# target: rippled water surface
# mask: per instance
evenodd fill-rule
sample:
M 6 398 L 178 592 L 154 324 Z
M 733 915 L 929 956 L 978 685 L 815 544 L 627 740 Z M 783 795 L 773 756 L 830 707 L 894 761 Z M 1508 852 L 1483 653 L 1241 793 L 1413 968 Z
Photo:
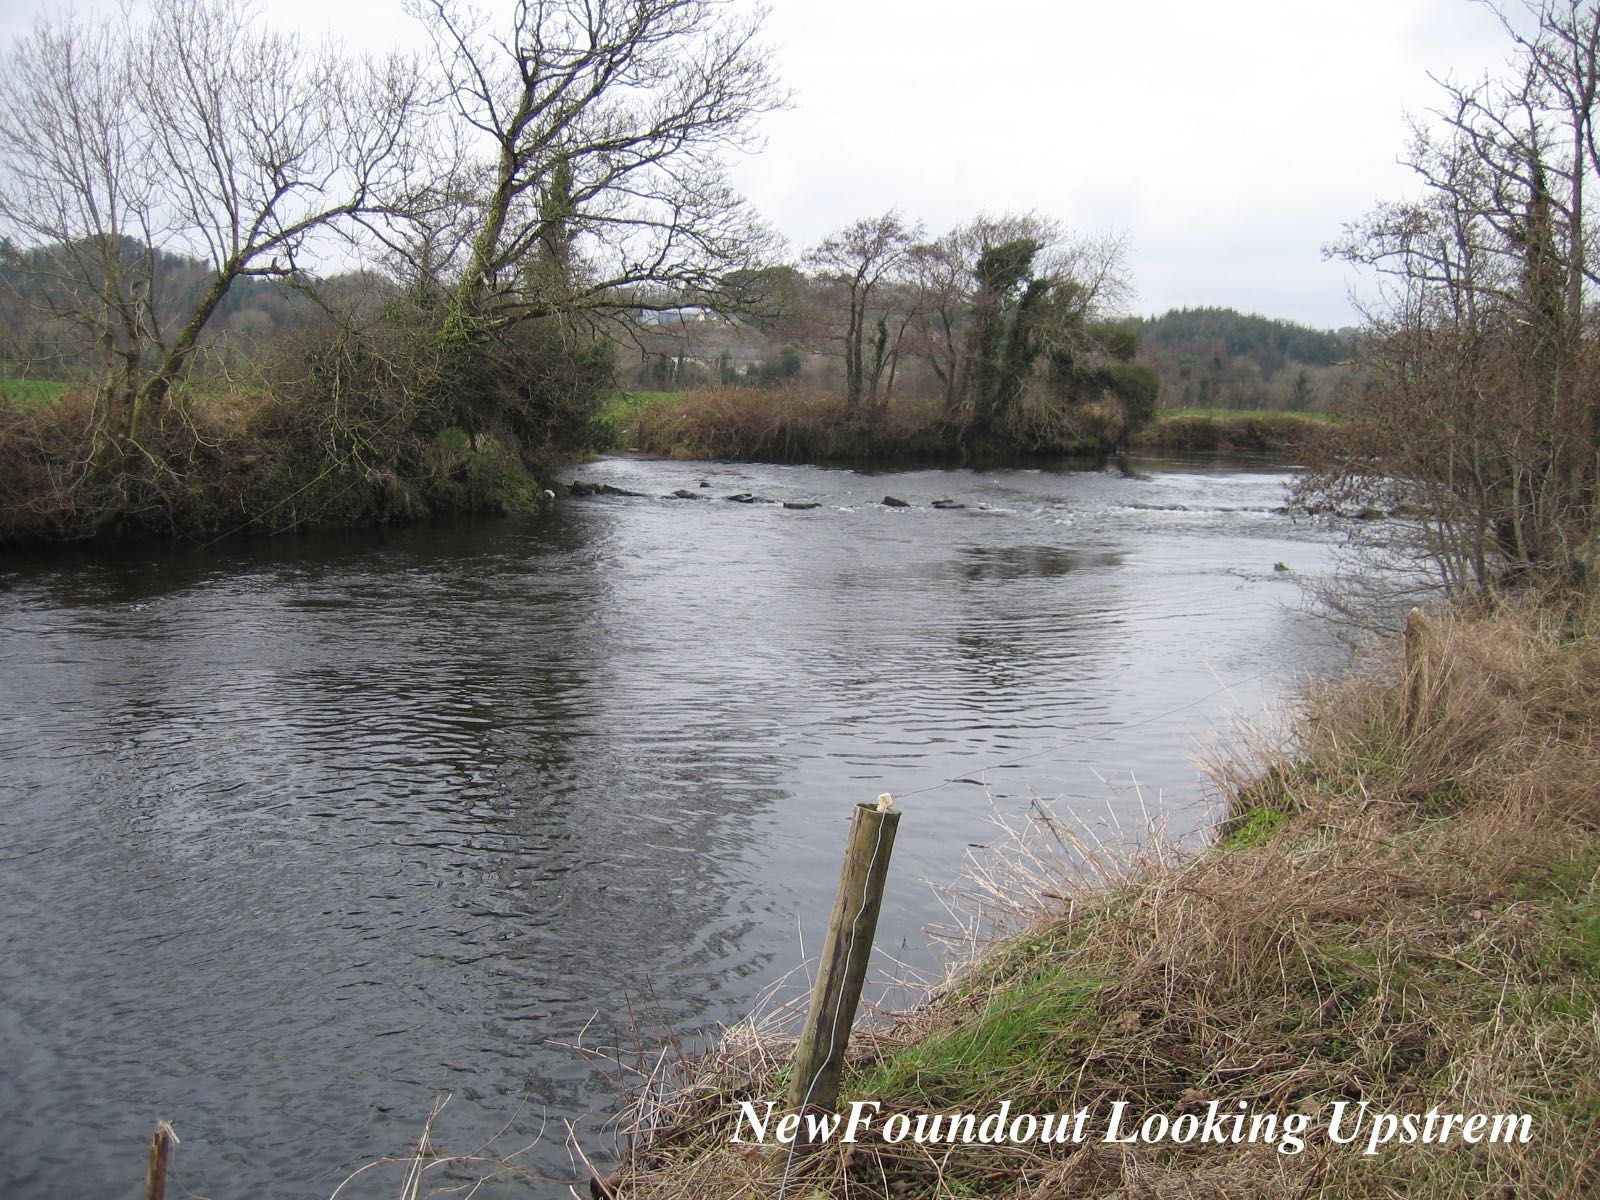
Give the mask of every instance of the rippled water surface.
M 437 1136 L 448 1149 L 470 1149 L 521 1108 L 523 1128 L 613 1103 L 595 1070 L 561 1043 L 617 1044 L 640 1000 L 691 1037 L 737 1015 L 821 938 L 850 805 L 893 790 L 905 806 L 879 946 L 915 966 L 933 961 L 922 930 L 945 915 L 928 881 L 954 878 L 970 845 L 992 840 L 991 811 L 1019 812 L 1036 792 L 1095 819 L 1167 812 L 1180 830 L 1203 817 L 1194 741 L 1228 711 L 1257 711 L 1289 676 L 1336 660 L 1329 631 L 1299 613 L 1295 574 L 1324 566 L 1341 532 L 1284 516 L 1281 468 L 1146 462 L 1138 472 L 925 472 L 872 476 L 847 471 L 608 460 L 580 473 L 648 496 L 576 498 L 529 517 L 347 535 L 68 553 L 0 564 L 0 1189 L 14 1197 L 134 1196 L 152 1121 L 170 1117 L 182 1139 L 174 1182 L 207 1197 L 326 1196 L 355 1165 L 413 1141 L 436 1093 L 453 1093 Z M 529 1161 L 553 1178 L 573 1175 L 557 1133 Z M 808 512 L 720 499 L 742 491 L 821 503 Z M 392 1177 L 359 1194 L 396 1194 Z M 664 498 L 684 486 L 706 499 Z

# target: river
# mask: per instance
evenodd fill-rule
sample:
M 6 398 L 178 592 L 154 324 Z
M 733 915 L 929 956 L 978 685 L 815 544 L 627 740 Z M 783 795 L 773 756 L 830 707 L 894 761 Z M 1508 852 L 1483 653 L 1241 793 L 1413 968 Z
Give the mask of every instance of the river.
M 595 1066 L 567 1047 L 624 1044 L 632 1012 L 649 1011 L 692 1041 L 737 1016 L 816 948 L 831 903 L 850 805 L 891 790 L 904 809 L 879 941 L 878 975 L 935 962 L 923 929 L 948 918 L 936 889 L 1036 795 L 1131 836 L 1156 819 L 1182 834 L 1206 817 L 1196 753 L 1228 713 L 1260 713 L 1289 678 L 1339 660 L 1332 630 L 1303 612 L 1297 579 L 1328 567 L 1343 531 L 1283 514 L 1285 468 L 1237 462 L 1143 462 L 1135 470 L 858 473 L 842 470 L 609 459 L 576 474 L 648 495 L 571 498 L 530 516 L 176 548 L 142 545 L 11 558 L 0 571 L 0 1188 L 9 1198 L 135 1196 L 151 1126 L 168 1117 L 181 1137 L 170 1195 L 326 1197 L 360 1163 L 413 1142 L 436 1094 L 452 1093 L 435 1135 L 444 1150 L 471 1149 L 517 1113 L 520 1130 L 551 1122 L 527 1163 L 550 1178 L 573 1177 L 561 1121 L 616 1104 Z M 735 492 L 820 502 L 808 511 L 722 500 Z M 357 1195 L 396 1195 L 395 1176 L 374 1177 Z M 605 1145 L 594 1118 L 579 1122 L 589 1148 Z

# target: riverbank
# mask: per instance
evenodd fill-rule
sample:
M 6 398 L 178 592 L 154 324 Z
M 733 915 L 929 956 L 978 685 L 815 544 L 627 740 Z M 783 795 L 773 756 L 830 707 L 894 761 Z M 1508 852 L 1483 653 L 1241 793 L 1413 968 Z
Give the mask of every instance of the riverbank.
M 1099 458 L 1124 448 L 1145 452 L 1298 452 L 1326 444 L 1334 426 L 1325 414 L 1213 410 L 1173 410 L 1142 426 L 1130 426 L 1120 404 L 1085 404 L 1063 415 L 1024 405 L 1017 412 L 1011 427 L 977 439 L 934 404 L 896 401 L 869 422 L 847 420 L 842 400 L 814 392 L 725 387 L 691 392 L 620 393 L 606 405 L 597 421 L 603 440 L 616 447 L 665 457 L 787 463 L 868 463 L 879 466 L 965 463 L 977 459 L 1005 464 L 1047 458 Z
M 1489 616 L 1444 618 L 1423 632 L 1408 672 L 1396 651 L 1302 697 L 1288 737 L 1254 749 L 1254 767 L 1222 766 L 1218 779 L 1229 814 L 1209 852 L 1147 856 L 1115 871 L 1096 853 L 1100 876 L 1031 874 L 1013 896 L 1033 911 L 1025 929 L 992 949 L 926 1006 L 854 1041 L 841 1101 L 882 1105 L 852 1144 L 836 1139 L 793 1163 L 783 1145 L 755 1145 L 740 1107 L 783 1097 L 788 1047 L 739 1031 L 693 1070 L 689 1086 L 635 1114 L 643 1137 L 612 1182 L 627 1200 L 780 1194 L 812 1197 L 1137 1196 L 1581 1196 L 1600 1186 L 1600 838 L 1595 756 L 1600 740 L 1600 619 L 1509 607 Z M 1006 1102 L 1009 1116 L 1087 1113 L 1082 1142 L 981 1145 L 893 1135 L 889 1116 L 992 1115 Z M 1236 1137 L 1181 1138 L 1218 1114 L 1261 1119 Z M 1048 859 L 1071 860 L 1081 851 L 1059 823 L 1044 820 Z M 1128 1135 L 1150 1116 L 1168 1119 L 1146 1140 Z M 1497 1115 L 1510 1135 L 1492 1144 L 1482 1135 Z
M 1157 420 L 1136 432 L 1131 439 L 1131 448 L 1145 453 L 1232 452 L 1299 453 L 1327 446 L 1334 432 L 1334 422 L 1328 414 L 1284 412 L 1209 410 L 1172 410 L 1159 414 Z
M 503 425 L 475 432 L 437 421 L 391 396 L 329 393 L 310 377 L 275 386 L 226 380 L 183 384 L 136 444 L 118 445 L 90 388 L 55 385 L 0 388 L 0 546 L 134 540 L 208 541 L 244 531 L 271 533 L 405 524 L 432 517 L 527 510 L 537 504 L 556 472 L 558 456 L 538 439 L 521 438 Z
M 1027 464 L 1104 458 L 1123 448 L 1149 453 L 1258 451 L 1292 453 L 1323 444 L 1332 424 L 1314 415 L 1178 411 L 1134 431 L 1117 403 L 1082 405 L 1065 415 L 1022 403 L 1004 428 L 980 434 L 947 419 L 937 405 L 896 402 L 868 422 L 847 419 L 842 401 L 822 393 L 731 387 L 688 393 L 621 393 L 569 428 L 542 430 L 532 443 L 506 428 L 474 432 L 455 426 L 435 427 L 404 405 L 335 403 L 307 388 L 215 381 L 180 389 L 135 450 L 117 453 L 92 394 L 60 384 L 0 388 L 0 546 L 157 538 L 203 542 L 246 531 L 268 533 L 406 524 L 431 517 L 526 511 L 561 489 L 555 480 L 559 462 L 612 448 L 678 459 L 890 467 Z

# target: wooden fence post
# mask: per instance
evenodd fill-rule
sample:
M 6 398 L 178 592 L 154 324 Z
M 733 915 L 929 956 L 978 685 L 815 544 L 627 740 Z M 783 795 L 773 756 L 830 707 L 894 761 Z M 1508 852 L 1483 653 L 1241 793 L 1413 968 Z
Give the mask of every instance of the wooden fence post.
M 1412 732 L 1420 719 L 1428 688 L 1424 641 L 1430 628 L 1428 620 L 1420 608 L 1414 606 L 1409 612 L 1404 633 L 1404 671 L 1405 683 L 1403 725 L 1407 732 Z
M 172 1147 L 178 1144 L 178 1139 L 171 1125 L 162 1119 L 157 1125 L 150 1142 L 145 1191 L 145 1200 L 163 1200 L 169 1159 Z
M 811 997 L 810 1011 L 797 1048 L 791 1074 L 789 1105 L 794 1112 L 831 1111 L 836 1107 L 847 1042 L 862 992 L 882 902 L 883 892 L 900 812 L 894 809 L 891 796 L 880 796 L 877 805 L 858 804 L 852 815 L 840 884 Z

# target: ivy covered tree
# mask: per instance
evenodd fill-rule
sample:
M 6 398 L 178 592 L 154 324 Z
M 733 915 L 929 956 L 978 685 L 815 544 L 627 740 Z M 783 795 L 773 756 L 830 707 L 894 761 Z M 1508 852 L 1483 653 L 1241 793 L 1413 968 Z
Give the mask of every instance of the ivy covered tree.
M 1008 419 L 1036 380 L 1041 359 L 1075 341 L 1081 343 L 1085 326 L 1121 308 L 1129 293 L 1121 238 L 1069 235 L 1057 222 L 1034 214 L 977 217 L 934 241 L 912 248 L 907 268 L 918 297 L 911 344 L 938 381 L 947 416 L 980 438 L 989 436 Z
M 439 161 L 436 188 L 441 201 L 413 223 L 449 226 L 451 237 L 430 239 L 453 249 L 442 261 L 409 257 L 408 269 L 438 276 L 447 302 L 446 328 L 480 334 L 547 317 L 578 321 L 715 299 L 731 274 L 763 265 L 774 239 L 728 181 L 722 156 L 750 143 L 754 118 L 785 103 L 759 35 L 759 14 L 740 16 L 715 0 L 518 0 L 503 28 L 458 0 L 411 0 L 432 41 L 434 69 L 446 88 L 449 125 L 472 136 L 455 158 Z
M 1034 272 L 1034 263 L 1044 245 L 1036 238 L 1024 236 L 983 249 L 973 269 L 976 286 L 973 298 L 966 373 L 971 385 L 971 428 L 986 434 L 1019 397 L 1024 382 L 1039 353 L 1041 337 L 1039 317 L 1043 303 L 1060 281 Z

